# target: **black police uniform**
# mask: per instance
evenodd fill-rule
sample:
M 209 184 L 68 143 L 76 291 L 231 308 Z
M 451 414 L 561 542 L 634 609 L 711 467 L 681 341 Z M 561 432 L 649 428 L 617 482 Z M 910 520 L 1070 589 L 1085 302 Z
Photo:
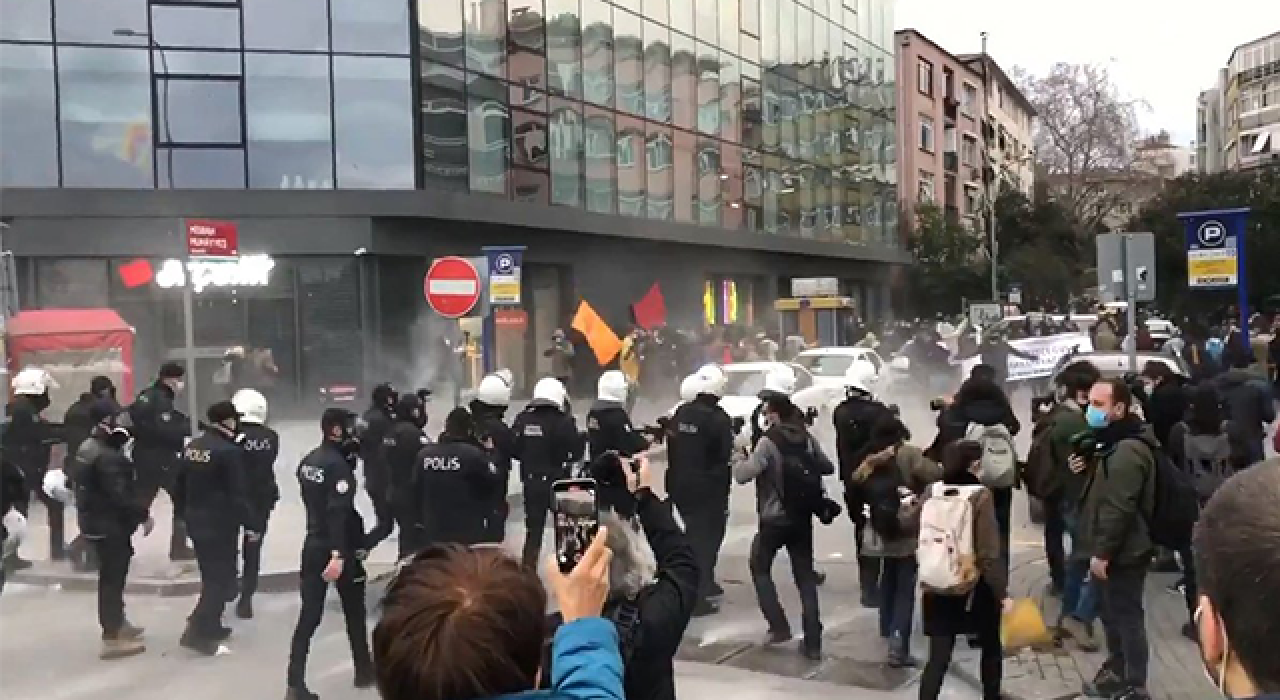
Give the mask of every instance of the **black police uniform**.
M 195 549 L 201 576 L 201 594 L 189 619 L 183 643 L 206 653 L 217 652 L 217 642 L 223 638 L 222 615 L 226 604 L 235 599 L 237 584 L 237 537 L 242 527 L 252 527 L 254 518 L 247 488 L 247 471 L 243 449 L 238 442 L 240 438 L 214 426 L 208 428 L 185 447 L 174 479 L 175 507 L 182 513 Z
M 891 409 L 867 396 L 855 393 L 850 395 L 833 410 L 833 424 L 836 434 L 838 472 L 842 483 L 849 484 L 853 474 L 865 457 L 872 435 L 872 429 L 879 422 L 896 418 Z M 861 601 L 864 606 L 873 607 L 878 606 L 879 594 L 878 585 L 880 565 L 879 558 L 862 555 L 860 551 L 863 529 L 868 526 L 863 517 L 862 508 L 856 503 L 852 503 L 846 486 L 846 512 L 855 525 Z
M 628 468 L 622 458 L 629 458 L 647 449 L 649 444 L 642 434 L 634 430 L 624 405 L 618 402 L 598 400 L 587 414 L 587 441 L 590 458 L 589 473 L 598 483 L 598 498 L 601 508 L 612 509 L 626 519 L 634 515 L 635 500 L 627 487 L 627 478 L 624 470 Z
M 6 513 L 12 508 L 16 507 L 26 496 L 27 489 L 22 471 L 14 464 L 9 461 L 0 447 L 0 513 Z M 0 592 L 3 591 L 5 580 L 5 567 L 0 564 Z M 9 533 L 2 523 L 0 523 L 0 543 L 8 538 Z
M 174 407 L 175 394 L 172 389 L 160 379 L 141 392 L 128 410 L 132 421 L 136 442 L 133 451 L 139 482 L 139 495 L 143 507 L 149 510 L 159 490 L 164 489 L 172 499 L 174 494 L 173 471 L 184 446 L 185 439 L 191 432 L 189 418 Z M 170 542 L 170 558 L 175 559 L 190 559 L 194 554 L 187 545 L 186 527 L 180 516 L 180 512 L 175 507 Z
M 668 454 L 669 467 L 666 474 L 667 490 L 685 521 L 687 535 L 698 559 L 700 578 L 699 594 L 704 600 L 711 592 L 716 560 L 727 528 L 731 474 L 729 463 L 734 443 L 732 420 L 718 404 L 718 397 L 702 394 L 678 408 L 672 420 L 674 433 L 669 441 Z
M 486 438 L 492 442 L 492 448 L 489 452 L 489 457 L 498 471 L 498 483 L 491 501 L 488 521 L 488 531 L 485 541 L 499 544 L 505 539 L 507 518 L 509 513 L 508 488 L 513 456 L 515 449 L 515 433 L 504 422 L 507 406 L 493 406 L 474 399 L 469 407 L 474 418 L 477 437 L 482 441 Z
M 493 495 L 498 487 L 499 473 L 486 451 L 471 437 L 460 437 L 443 434 L 438 442 L 424 446 L 418 454 L 419 469 L 414 479 L 424 546 L 446 543 L 470 545 L 485 542 Z
M 123 593 L 133 552 L 130 536 L 148 519 L 148 510 L 142 503 L 135 464 L 121 450 L 129 435 L 123 433 L 109 433 L 96 427 L 90 437 L 78 448 L 72 473 L 77 495 L 77 513 L 81 534 L 95 547 L 98 564 L 98 617 L 105 639 L 113 638 L 125 624 Z
M 402 559 L 422 548 L 422 534 L 417 505 L 418 496 L 414 488 L 417 475 L 419 453 L 430 441 L 423 432 L 423 426 L 408 417 L 401 417 L 395 423 L 387 437 L 386 458 L 389 470 L 390 500 L 395 520 L 399 528 L 398 545 L 398 556 Z
M 275 470 L 275 464 L 280 448 L 280 439 L 276 431 L 264 425 L 252 423 L 241 423 L 242 438 L 240 445 L 243 450 L 250 518 L 246 525 L 241 544 L 243 562 L 240 592 L 240 601 L 246 612 L 252 613 L 247 607 L 258 586 L 262 549 L 271 513 L 280 496 Z M 249 531 L 257 535 L 256 542 L 248 535 Z
M 572 416 L 562 411 L 560 406 L 536 399 L 516 417 L 512 427 L 515 438 L 514 456 L 520 463 L 527 532 L 522 554 L 522 561 L 526 567 L 536 567 L 541 549 L 547 514 L 551 506 L 551 486 L 554 481 L 568 477 L 571 463 L 581 458 L 584 446 Z
M 20 513 L 28 515 L 30 493 L 34 492 L 44 505 L 49 516 L 51 551 L 54 559 L 65 559 L 64 505 L 43 492 L 43 480 L 50 461 L 52 445 L 63 440 L 62 426 L 48 422 L 41 414 L 49 405 L 48 394 L 36 395 L 16 395 L 7 407 L 7 422 L 2 441 L 7 459 L 23 472 L 26 490 L 22 498 L 15 506 Z
M 301 559 L 300 586 L 301 607 L 296 629 L 293 634 L 286 681 L 289 687 L 296 690 L 305 689 L 305 666 L 311 640 L 322 619 L 328 584 L 321 576 L 334 553 L 340 555 L 344 564 L 336 585 L 341 602 L 357 675 L 371 673 L 372 665 L 367 636 L 365 593 L 366 574 L 358 553 L 366 550 L 366 536 L 362 519 L 354 506 L 356 450 L 327 439 L 302 460 L 297 471 L 303 503 L 306 511 L 306 532 Z
M 357 433 L 360 443 L 359 452 L 364 471 L 365 488 L 374 507 L 376 519 L 375 526 L 370 535 L 370 546 L 374 546 L 390 535 L 395 522 L 389 499 L 389 470 L 387 460 L 387 448 L 395 418 L 389 406 L 373 405 L 362 415 L 358 424 Z

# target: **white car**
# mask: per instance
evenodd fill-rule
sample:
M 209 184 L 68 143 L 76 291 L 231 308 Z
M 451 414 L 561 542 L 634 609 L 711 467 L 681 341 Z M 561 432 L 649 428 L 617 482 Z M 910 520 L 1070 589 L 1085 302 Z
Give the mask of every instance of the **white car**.
M 828 409 L 828 403 L 832 390 L 828 387 L 816 385 L 814 376 L 805 367 L 795 363 L 762 361 L 737 363 L 721 366 L 727 378 L 725 390 L 719 404 L 732 419 L 740 418 L 748 422 L 760 401 L 759 395 L 765 384 L 765 377 L 775 368 L 786 367 L 796 375 L 795 389 L 791 397 L 793 403 L 802 410 L 814 409 L 821 412 Z M 673 415 L 676 406 L 668 413 Z M 843 386 L 839 391 L 843 397 Z
M 870 348 L 848 347 L 826 347 L 812 349 L 801 352 L 794 361 L 812 373 L 815 386 L 833 387 L 844 391 L 846 378 L 857 361 L 866 360 L 874 369 L 873 387 L 868 387 L 875 390 L 885 375 L 885 363 L 876 351 Z

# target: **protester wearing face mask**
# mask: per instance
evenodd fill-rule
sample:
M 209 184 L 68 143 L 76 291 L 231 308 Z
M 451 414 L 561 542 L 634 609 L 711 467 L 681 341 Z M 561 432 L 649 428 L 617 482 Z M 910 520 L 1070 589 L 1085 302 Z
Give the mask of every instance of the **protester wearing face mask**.
M 1105 378 L 1092 386 L 1085 418 L 1097 441 L 1093 456 L 1072 455 L 1068 465 L 1073 472 L 1090 471 L 1082 495 L 1079 543 L 1082 552 L 1090 557 L 1089 571 L 1099 597 L 1108 656 L 1092 683 L 1085 683 L 1085 695 L 1120 700 L 1141 700 L 1149 697 L 1146 688 L 1149 655 L 1143 599 L 1146 576 L 1154 549 L 1146 516 L 1154 510 L 1154 471 L 1158 442 L 1141 420 L 1130 412 L 1134 399 L 1125 381 Z
M 1275 505 L 1280 502 L 1280 460 L 1272 459 L 1230 478 L 1206 505 L 1195 531 L 1193 548 L 1200 585 L 1199 607 L 1196 616 L 1197 633 L 1206 672 L 1223 697 L 1241 700 L 1280 700 L 1280 599 L 1280 514 Z
M 1142 376 L 1148 398 L 1146 416 L 1152 425 L 1156 437 L 1166 446 L 1169 442 L 1170 429 L 1185 418 L 1188 405 L 1188 397 L 1181 376 L 1174 373 L 1168 364 L 1158 361 L 1148 361 L 1143 367 Z

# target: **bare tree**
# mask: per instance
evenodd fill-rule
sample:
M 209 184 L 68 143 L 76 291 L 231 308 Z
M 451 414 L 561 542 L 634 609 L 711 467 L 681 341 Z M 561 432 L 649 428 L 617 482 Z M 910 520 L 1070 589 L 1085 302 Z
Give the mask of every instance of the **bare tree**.
M 1084 235 L 1106 228 L 1109 223 L 1127 215 L 1123 208 L 1132 198 L 1132 188 L 1147 186 L 1149 171 L 1142 166 L 1142 149 L 1136 147 L 1139 143 L 1138 112 L 1146 106 L 1142 101 L 1124 99 L 1104 66 L 1057 63 L 1043 78 L 1019 72 L 1018 79 L 1022 91 L 1040 114 L 1035 136 L 1038 162 L 1045 172 L 1055 197 Z

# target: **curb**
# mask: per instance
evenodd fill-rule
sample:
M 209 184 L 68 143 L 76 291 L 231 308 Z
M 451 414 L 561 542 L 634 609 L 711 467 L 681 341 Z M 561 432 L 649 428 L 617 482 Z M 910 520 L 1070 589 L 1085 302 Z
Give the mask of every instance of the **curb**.
M 97 573 L 64 572 L 56 573 L 23 571 L 12 574 L 11 580 L 16 583 L 52 588 L 67 592 L 96 592 L 98 585 Z M 136 578 L 126 581 L 125 595 L 148 595 L 162 597 L 181 597 L 199 594 L 201 590 L 201 579 L 196 575 L 170 579 L 152 577 Z M 260 573 L 257 592 L 270 594 L 295 592 L 299 590 L 300 573 L 297 569 Z M 369 572 L 366 585 L 389 580 L 393 568 L 377 564 L 377 570 Z

